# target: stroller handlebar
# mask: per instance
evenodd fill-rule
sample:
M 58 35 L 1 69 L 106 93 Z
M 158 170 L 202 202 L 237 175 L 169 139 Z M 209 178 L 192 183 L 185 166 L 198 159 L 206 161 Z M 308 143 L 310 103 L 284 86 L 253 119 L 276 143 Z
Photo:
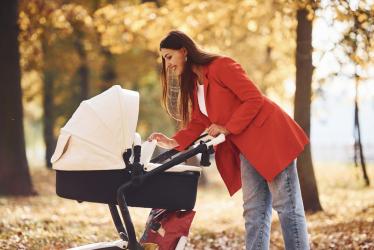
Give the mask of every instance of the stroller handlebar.
M 207 147 L 211 146 L 215 146 L 225 141 L 225 136 L 224 134 L 220 134 L 216 137 L 214 137 L 214 138 L 207 142 L 206 143 Z
M 219 134 L 218 136 L 214 137 L 207 134 L 205 134 L 199 137 L 199 139 L 200 139 L 204 137 L 208 138 L 205 143 L 208 148 L 211 146 L 215 146 L 225 141 L 226 140 L 226 136 L 223 134 Z M 196 147 L 200 144 L 195 144 L 194 147 Z M 197 141 L 196 139 L 195 143 Z

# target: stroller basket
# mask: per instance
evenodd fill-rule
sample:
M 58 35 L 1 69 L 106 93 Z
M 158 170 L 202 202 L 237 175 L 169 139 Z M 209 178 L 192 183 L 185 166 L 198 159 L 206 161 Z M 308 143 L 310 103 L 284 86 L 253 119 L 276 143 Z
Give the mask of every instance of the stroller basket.
M 150 178 L 142 185 L 138 187 L 132 187 L 125 192 L 127 205 L 137 207 L 175 209 L 182 209 L 189 210 L 193 208 L 195 204 L 196 198 L 198 180 L 200 173 L 196 171 L 188 171 L 184 172 L 164 172 Z M 117 191 L 120 186 L 125 183 L 131 181 L 131 176 L 127 171 L 123 170 L 87 171 L 62 171 L 56 170 L 56 192 L 60 197 L 82 201 L 110 204 L 117 204 Z

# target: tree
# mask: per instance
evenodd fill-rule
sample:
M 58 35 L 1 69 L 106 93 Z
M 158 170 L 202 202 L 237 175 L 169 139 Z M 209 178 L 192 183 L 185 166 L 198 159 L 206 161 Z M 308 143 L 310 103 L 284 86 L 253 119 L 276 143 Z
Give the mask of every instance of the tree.
M 297 10 L 297 27 L 296 68 L 296 87 L 294 105 L 294 118 L 304 130 L 309 137 L 310 135 L 310 123 L 311 101 L 312 92 L 311 88 L 313 71 L 312 58 L 312 20 L 308 16 L 311 10 L 310 7 L 306 6 Z M 319 199 L 318 193 L 318 189 L 316 184 L 311 153 L 311 146 L 308 144 L 302 154 L 298 158 L 297 165 L 298 173 L 300 180 L 301 189 L 304 205 L 304 209 L 307 211 L 317 211 L 322 210 Z
M 7 0 L 2 3 L 2 7 L 0 11 L 0 34 L 1 38 L 0 43 L 0 99 L 2 103 L 0 106 L 0 115 L 1 119 L 0 126 L 0 195 L 30 195 L 35 193 L 33 189 L 26 156 L 23 123 L 23 116 L 22 93 L 20 81 L 21 74 L 20 71 L 20 59 L 18 43 L 18 1 L 12 0 Z
M 359 64 L 356 64 L 354 73 L 355 85 L 355 94 L 354 107 L 355 105 L 354 114 L 354 137 L 355 141 L 354 146 L 354 161 L 357 168 L 358 166 L 358 160 L 359 158 L 365 184 L 367 186 L 371 185 L 369 179 L 366 169 L 366 164 L 363 149 L 362 143 L 361 134 L 359 115 L 359 101 L 358 96 L 359 98 L 358 90 L 361 79 L 359 72 Z M 359 53 L 358 42 L 360 34 L 359 29 L 359 19 L 357 15 L 354 15 L 354 23 L 352 32 L 354 41 L 352 53 L 351 57 L 357 56 Z
M 53 94 L 53 88 L 56 81 L 56 74 L 55 69 L 44 66 L 42 70 L 43 78 L 43 108 L 44 112 L 43 119 L 43 135 L 46 148 L 45 158 L 46 166 L 51 169 L 52 164 L 50 161 L 51 158 L 55 149 L 56 139 L 53 132 L 54 128 L 54 123 L 55 121 L 53 113 L 54 109 Z M 48 51 L 48 41 L 44 34 L 41 38 L 41 42 L 42 52 L 45 60 L 46 60 Z
M 361 167 L 363 179 L 366 186 L 370 185 L 369 175 L 367 174 L 365 156 L 359 117 L 360 109 L 360 93 L 359 93 L 361 82 L 374 76 L 370 74 L 370 69 L 373 65 L 374 40 L 371 38 L 374 30 L 374 3 L 363 1 L 356 2 L 347 0 L 324 2 L 320 9 L 320 13 L 326 12 L 333 13 L 332 17 L 321 16 L 328 25 L 333 28 L 338 27 L 342 27 L 342 29 L 326 48 L 329 48 L 321 51 L 320 61 L 327 54 L 334 56 L 335 62 L 340 66 L 330 70 L 329 74 L 318 80 L 322 83 L 328 80 L 332 80 L 336 77 L 344 77 L 351 80 L 355 86 L 355 97 L 353 102 L 354 108 L 353 120 L 354 128 L 353 160 L 356 167 Z
M 366 186 L 370 185 L 369 177 L 367 173 L 363 147 L 362 142 L 362 136 L 360 128 L 359 111 L 359 85 L 368 73 L 368 66 L 374 62 L 372 53 L 374 48 L 374 43 L 372 39 L 372 34 L 374 30 L 374 3 L 370 4 L 364 1 L 358 2 L 356 6 L 347 0 L 341 0 L 338 5 L 336 2 L 332 6 L 337 14 L 337 18 L 336 22 L 344 23 L 347 27 L 342 36 L 339 42 L 339 46 L 337 46 L 345 56 L 345 57 L 337 61 L 342 65 L 353 65 L 354 70 L 347 76 L 354 80 L 355 86 L 354 113 L 354 162 L 356 167 L 361 166 L 364 181 Z

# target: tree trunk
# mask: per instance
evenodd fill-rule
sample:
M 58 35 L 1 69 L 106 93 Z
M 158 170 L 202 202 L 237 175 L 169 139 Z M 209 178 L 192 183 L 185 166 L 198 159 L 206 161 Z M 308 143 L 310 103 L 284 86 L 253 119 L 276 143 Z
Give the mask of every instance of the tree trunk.
M 363 149 L 361 138 L 361 134 L 359 118 L 359 114 L 358 95 L 358 89 L 360 78 L 357 72 L 357 67 L 356 65 L 355 82 L 355 97 L 354 124 L 354 140 L 355 138 L 354 147 L 354 158 L 355 166 L 358 167 L 358 158 L 360 159 L 360 163 L 363 175 L 364 183 L 365 181 L 365 186 L 370 186 L 370 182 L 366 169 L 366 164 Z
M 78 69 L 77 70 L 76 74 L 80 85 L 80 101 L 82 101 L 88 99 L 89 93 L 89 70 L 88 66 L 87 53 L 84 47 L 83 40 L 83 32 L 79 30 L 76 31 L 76 36 L 74 39 L 74 46 L 76 50 L 80 60 L 80 64 Z
M 102 81 L 100 85 L 101 92 L 102 91 L 104 91 L 111 87 L 114 83 L 114 82 L 117 78 L 117 74 L 115 69 L 115 65 L 116 63 L 115 58 L 111 52 L 107 49 L 103 47 L 101 47 L 101 54 L 103 55 L 105 60 L 103 65 L 101 77 Z
M 46 166 L 49 168 L 53 167 L 50 160 L 54 152 L 56 144 L 56 139 L 53 132 L 54 128 L 54 124 L 55 120 L 53 114 L 54 107 L 53 100 L 53 89 L 55 74 L 51 70 L 44 66 L 43 71 L 43 112 L 44 110 L 43 119 L 43 136 L 46 148 L 45 155 Z M 47 41 L 42 37 L 42 48 L 44 60 L 46 60 L 48 51 Z
M 294 118 L 304 130 L 309 137 L 310 135 L 311 96 L 311 87 L 313 70 L 312 59 L 312 21 L 307 19 L 308 11 L 305 9 L 299 9 L 297 12 L 297 37 L 296 60 L 296 88 L 294 106 Z M 309 143 L 305 148 L 304 152 L 298 157 L 297 166 L 304 206 L 305 211 L 319 211 L 323 209 L 320 204 L 311 155 L 311 147 Z
M 18 1 L 14 0 L 4 0 L 0 9 L 0 101 L 1 99 L 0 111 L 0 195 L 29 195 L 34 194 L 26 156 L 23 123 L 22 91 L 20 80 L 20 74 L 18 36 L 19 31 L 17 23 L 18 17 Z
M 360 163 L 365 183 L 365 186 L 370 186 L 370 181 L 366 170 L 366 166 L 361 137 L 361 132 L 360 128 L 359 115 L 358 93 L 358 89 L 360 81 L 360 77 L 358 73 L 358 66 L 356 63 L 354 76 L 355 82 L 355 98 L 354 105 L 355 103 L 354 118 L 354 140 L 355 138 L 354 147 L 354 161 L 356 166 L 358 166 L 358 158 L 360 159 Z M 359 25 L 358 15 L 354 15 L 354 30 L 355 37 L 353 47 L 353 52 L 352 50 L 353 55 L 358 55 L 358 33 Z
M 358 167 L 358 158 L 360 159 L 360 163 L 363 175 L 364 183 L 365 181 L 365 186 L 370 186 L 370 182 L 366 169 L 366 164 L 364 155 L 363 150 L 363 148 L 361 140 L 361 135 L 359 119 L 359 109 L 358 105 L 357 94 L 356 95 L 355 103 L 354 126 L 354 135 L 355 139 L 354 148 L 354 158 L 355 166 Z

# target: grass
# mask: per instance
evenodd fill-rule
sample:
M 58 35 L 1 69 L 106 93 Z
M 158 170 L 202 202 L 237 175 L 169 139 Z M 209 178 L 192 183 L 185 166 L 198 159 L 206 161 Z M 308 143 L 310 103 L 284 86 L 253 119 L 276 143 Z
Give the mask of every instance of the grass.
M 0 197 L 0 249 L 64 249 L 94 242 L 116 240 L 118 237 L 106 205 L 91 203 L 81 203 L 60 198 L 55 195 L 54 172 L 40 167 L 31 168 L 34 186 L 39 195 L 32 197 Z M 360 170 L 350 166 L 341 166 L 333 164 L 325 165 L 316 164 L 315 170 L 321 201 L 324 211 L 312 214 L 307 214 L 308 228 L 313 249 L 374 249 L 374 187 L 363 187 Z M 205 171 L 209 178 L 209 185 L 199 188 L 197 202 L 195 208 L 197 212 L 190 233 L 187 249 L 244 249 L 244 222 L 242 218 L 242 202 L 241 191 L 230 198 L 213 166 Z M 130 211 L 139 236 L 142 232 L 150 209 L 136 208 L 131 208 Z M 271 249 L 283 249 L 283 242 L 279 222 L 274 212 L 271 236 Z M 374 165 L 368 168 L 372 182 L 374 182 Z

